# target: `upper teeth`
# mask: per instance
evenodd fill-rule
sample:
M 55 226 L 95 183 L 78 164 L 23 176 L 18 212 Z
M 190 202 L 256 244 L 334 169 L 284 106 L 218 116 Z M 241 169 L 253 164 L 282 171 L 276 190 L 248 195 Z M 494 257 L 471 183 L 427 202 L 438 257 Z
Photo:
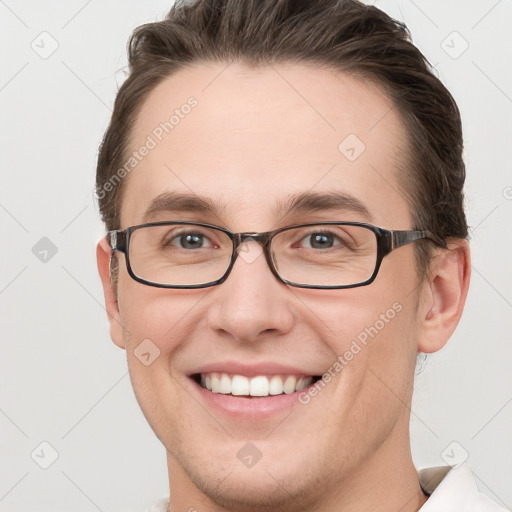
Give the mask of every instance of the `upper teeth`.
M 278 395 L 284 393 L 289 394 L 302 389 L 310 385 L 313 381 L 313 377 L 296 376 L 292 375 L 284 376 L 277 375 L 269 376 L 262 375 L 250 378 L 242 375 L 231 375 L 224 373 L 211 372 L 211 373 L 201 374 L 201 385 L 214 393 L 253 396 L 259 396 Z

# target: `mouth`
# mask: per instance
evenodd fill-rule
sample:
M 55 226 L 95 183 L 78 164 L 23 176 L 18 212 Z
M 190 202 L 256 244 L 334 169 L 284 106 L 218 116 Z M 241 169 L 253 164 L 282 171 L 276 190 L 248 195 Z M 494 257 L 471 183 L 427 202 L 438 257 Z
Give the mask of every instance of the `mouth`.
M 319 376 L 296 375 L 290 374 L 259 375 L 251 377 L 243 375 L 220 372 L 211 372 L 207 373 L 197 373 L 190 376 L 201 388 L 214 394 L 230 395 L 242 398 L 250 398 L 275 397 L 281 395 L 289 395 L 302 390 L 310 386 L 322 378 Z

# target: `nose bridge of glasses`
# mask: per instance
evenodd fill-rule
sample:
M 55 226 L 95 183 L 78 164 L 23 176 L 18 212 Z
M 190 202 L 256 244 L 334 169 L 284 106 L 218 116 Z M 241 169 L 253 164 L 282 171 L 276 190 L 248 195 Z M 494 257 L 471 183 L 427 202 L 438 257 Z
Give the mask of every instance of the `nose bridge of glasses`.
M 239 247 L 238 246 L 245 242 L 249 242 L 253 241 L 257 242 L 261 244 L 266 244 L 269 238 L 268 233 L 242 232 L 244 233 L 238 233 L 234 235 L 235 246 Z
M 266 253 L 266 248 L 269 238 L 269 233 L 265 232 L 264 233 L 246 232 L 234 234 L 233 240 L 234 242 L 234 247 L 233 262 L 239 255 L 246 263 L 251 264 L 263 254 L 265 254 L 265 258 L 268 262 L 268 256 Z M 257 242 L 256 246 L 251 247 L 250 242 Z

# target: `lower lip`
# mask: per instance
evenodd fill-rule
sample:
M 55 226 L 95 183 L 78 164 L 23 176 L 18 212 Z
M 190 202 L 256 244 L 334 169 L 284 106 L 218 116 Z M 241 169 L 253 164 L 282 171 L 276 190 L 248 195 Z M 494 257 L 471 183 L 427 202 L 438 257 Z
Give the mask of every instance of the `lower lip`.
M 262 397 L 247 397 L 235 396 L 228 394 L 214 393 L 202 387 L 192 377 L 190 379 L 194 387 L 208 407 L 219 411 L 226 415 L 239 419 L 252 419 L 256 416 L 260 419 L 273 416 L 274 414 L 290 409 L 299 402 L 298 398 L 300 393 L 307 392 L 308 387 L 290 394 L 285 394 Z

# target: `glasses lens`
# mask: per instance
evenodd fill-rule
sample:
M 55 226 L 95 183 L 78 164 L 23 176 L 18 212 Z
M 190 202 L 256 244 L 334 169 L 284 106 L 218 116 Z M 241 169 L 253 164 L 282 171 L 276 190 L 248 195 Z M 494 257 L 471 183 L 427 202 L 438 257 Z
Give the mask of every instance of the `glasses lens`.
M 229 237 L 222 231 L 197 225 L 170 224 L 157 226 L 146 226 L 135 230 L 131 233 L 129 245 L 129 257 L 132 270 L 137 277 L 158 284 L 180 286 L 206 284 L 220 279 L 226 271 L 230 262 L 232 250 L 232 243 Z
M 358 284 L 367 281 L 372 275 L 376 267 L 377 253 L 377 239 L 373 231 L 361 226 L 319 224 L 315 225 L 288 229 L 275 236 L 272 242 L 272 257 L 276 268 L 280 276 L 284 279 L 295 284 L 323 286 L 341 286 Z

